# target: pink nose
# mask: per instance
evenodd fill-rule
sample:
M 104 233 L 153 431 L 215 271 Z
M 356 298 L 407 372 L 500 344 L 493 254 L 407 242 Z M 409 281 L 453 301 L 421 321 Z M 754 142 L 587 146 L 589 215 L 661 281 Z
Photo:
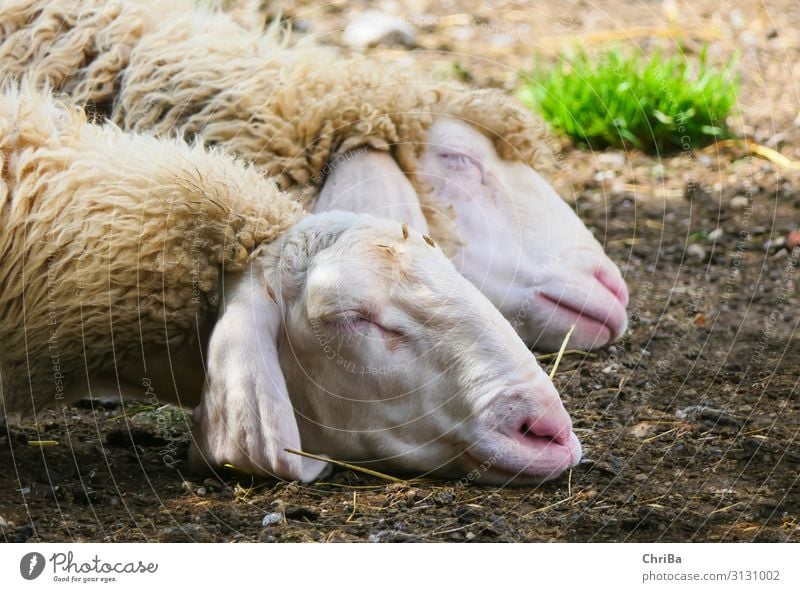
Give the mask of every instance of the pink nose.
M 572 424 L 571 419 L 560 403 L 537 417 L 528 417 L 523 419 L 516 430 L 517 439 L 523 444 L 534 445 L 540 445 L 549 442 L 564 446 L 569 443 L 572 432 Z
M 481 462 L 490 461 L 491 468 L 502 482 L 506 482 L 510 473 L 522 479 L 545 480 L 553 478 L 578 463 L 581 457 L 581 445 L 572 430 L 572 422 L 559 398 L 555 389 L 551 384 L 538 384 L 525 394 L 517 393 L 499 395 L 481 418 L 479 434 L 474 446 L 470 448 L 470 456 Z
M 569 441 L 572 431 L 572 424 L 570 419 L 566 412 L 560 413 L 555 412 L 546 414 L 535 419 L 527 419 L 519 426 L 519 433 L 525 438 L 529 438 L 533 437 L 541 439 L 546 439 L 561 445 L 566 445 Z
M 629 294 L 628 289 L 624 281 L 615 270 L 610 271 L 604 267 L 599 267 L 595 272 L 594 277 L 619 300 L 623 307 L 627 307 L 629 300 Z
M 553 462 L 561 463 L 561 470 L 578 463 L 581 456 L 581 445 L 572 430 L 572 421 L 560 402 L 551 405 L 536 417 L 528 417 L 519 422 L 514 438 L 521 445 L 521 449 L 532 458 L 542 463 Z

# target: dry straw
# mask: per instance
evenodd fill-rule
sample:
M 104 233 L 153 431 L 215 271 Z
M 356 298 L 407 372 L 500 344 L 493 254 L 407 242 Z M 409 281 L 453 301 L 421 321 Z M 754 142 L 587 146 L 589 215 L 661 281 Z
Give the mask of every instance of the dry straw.
M 406 480 L 366 468 L 321 456 L 301 451 L 287 448 L 285 452 L 305 457 L 324 462 L 331 463 L 344 468 L 376 477 L 397 483 L 408 483 L 414 480 Z
M 559 351 L 549 375 L 550 379 L 554 378 L 555 375 L 561 360 L 566 350 L 567 344 L 575 328 L 575 324 L 573 324 L 567 333 L 563 341 Z

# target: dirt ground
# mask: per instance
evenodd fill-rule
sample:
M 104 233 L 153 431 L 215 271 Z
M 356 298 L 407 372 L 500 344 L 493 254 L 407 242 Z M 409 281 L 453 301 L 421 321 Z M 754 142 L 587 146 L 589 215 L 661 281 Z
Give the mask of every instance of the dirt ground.
M 140 403 L 85 403 L 44 413 L 38 424 L 0 430 L 0 540 L 17 541 L 800 541 L 800 354 L 799 249 L 787 250 L 786 237 L 800 224 L 800 173 L 733 149 L 651 156 L 635 152 L 586 150 L 560 140 L 563 150 L 553 181 L 621 266 L 631 290 L 630 331 L 619 343 L 603 351 L 565 356 L 555 379 L 586 451 L 583 463 L 562 478 L 538 488 L 458 487 L 456 483 L 393 484 L 347 471 L 318 484 L 260 482 L 229 475 L 206 480 L 187 469 L 188 427 L 180 410 L 136 412 Z M 653 35 L 672 23 L 679 28 L 689 56 L 709 37 L 724 60 L 738 47 L 742 89 L 733 127 L 740 134 L 779 151 L 790 160 L 800 159 L 800 126 L 797 76 L 800 72 L 800 5 L 792 0 L 715 5 L 710 2 L 590 2 L 535 3 L 411 0 L 377 4 L 387 10 L 416 16 L 417 48 L 387 51 L 424 52 L 433 64 L 481 86 L 513 88 L 518 72 L 567 43 L 563 37 L 637 26 L 656 28 L 626 43 L 666 43 Z M 368 7 L 366 0 L 313 7 L 313 2 L 283 2 L 282 13 L 302 33 L 336 45 L 352 11 Z M 57 440 L 59 445 L 41 448 L 28 445 L 28 440 Z M 582 38 L 591 47 L 599 47 L 597 37 Z

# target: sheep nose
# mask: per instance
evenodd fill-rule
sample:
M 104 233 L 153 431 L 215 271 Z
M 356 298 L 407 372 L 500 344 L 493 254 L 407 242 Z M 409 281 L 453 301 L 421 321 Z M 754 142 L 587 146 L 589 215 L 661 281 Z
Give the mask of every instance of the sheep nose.
M 623 307 L 627 307 L 629 300 L 629 294 L 627 286 L 616 267 L 605 265 L 597 268 L 594 273 L 595 279 L 607 289 L 620 302 Z
M 546 439 L 558 444 L 564 445 L 569 441 L 572 430 L 572 423 L 570 417 L 564 412 L 562 413 L 547 413 L 534 419 L 529 418 L 524 420 L 519 427 L 519 433 L 524 437 L 532 437 Z
M 569 416 L 559 403 L 559 409 L 549 410 L 540 416 L 524 418 L 517 428 L 517 434 L 522 442 L 537 443 L 544 441 L 549 441 L 559 445 L 565 445 L 569 442 L 572 432 L 572 423 Z
M 491 458 L 497 460 L 497 468 L 530 476 L 548 479 L 577 464 L 582 456 L 582 447 L 572 428 L 572 422 L 551 383 L 545 384 L 531 384 L 523 391 L 499 394 L 492 405 L 487 408 L 480 424 L 476 446 L 477 458 Z

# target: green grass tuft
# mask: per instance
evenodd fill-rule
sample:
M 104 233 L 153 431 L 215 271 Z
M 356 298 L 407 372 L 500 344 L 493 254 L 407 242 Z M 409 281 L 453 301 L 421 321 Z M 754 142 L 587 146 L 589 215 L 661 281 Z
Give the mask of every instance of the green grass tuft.
M 735 55 L 724 68 L 708 65 L 705 47 L 694 67 L 683 55 L 666 56 L 658 51 L 648 59 L 640 54 L 627 54 L 618 49 L 609 50 L 595 58 L 580 49 L 568 57 L 562 55 L 558 65 L 552 68 L 537 68 L 527 79 L 517 96 L 531 108 L 539 112 L 553 127 L 580 142 L 599 148 L 609 146 L 632 146 L 648 151 L 683 150 L 704 145 L 720 139 L 732 137 L 726 123 L 726 118 L 735 104 L 739 86 L 738 79 L 732 72 L 736 59 Z

